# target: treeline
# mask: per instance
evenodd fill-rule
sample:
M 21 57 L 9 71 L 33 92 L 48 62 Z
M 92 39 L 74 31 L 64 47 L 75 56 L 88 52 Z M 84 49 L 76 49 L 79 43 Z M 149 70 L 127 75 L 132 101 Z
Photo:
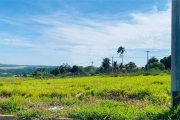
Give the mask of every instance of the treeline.
M 43 71 L 39 69 L 32 73 L 33 76 L 38 76 L 42 75 L 42 73 L 47 76 L 47 75 L 52 76 L 66 76 L 83 75 L 92 75 L 106 73 L 131 73 L 143 71 L 153 71 L 157 70 L 161 71 L 166 70 L 170 70 L 171 68 L 171 56 L 167 56 L 169 57 L 164 57 L 164 58 L 159 60 L 155 57 L 150 58 L 148 62 L 144 67 L 138 67 L 134 62 L 130 62 L 126 64 L 120 63 L 119 63 L 116 61 L 112 62 L 114 63 L 112 64 L 110 59 L 108 58 L 106 58 L 102 59 L 102 62 L 100 67 L 96 67 L 91 65 L 86 67 L 80 66 L 75 65 L 71 66 L 66 63 L 66 64 L 64 63 L 61 65 L 52 70 L 49 73 L 45 72 L 44 74 L 45 68 Z
M 41 76 L 42 78 L 42 75 L 51 76 L 62 76 L 69 75 L 67 76 L 80 75 L 90 75 L 104 73 L 129 73 L 143 71 L 148 71 L 159 70 L 161 71 L 166 70 L 170 70 L 171 68 L 171 56 L 165 57 L 164 58 L 159 60 L 155 57 L 150 58 L 145 66 L 141 67 L 138 67 L 134 62 L 130 62 L 126 64 L 123 64 L 123 58 L 125 54 L 126 53 L 127 53 L 124 47 L 120 46 L 117 50 L 117 54 L 122 58 L 122 60 L 119 64 L 117 61 L 113 61 L 113 63 L 110 62 L 112 61 L 108 58 L 103 58 L 102 61 L 101 66 L 97 67 L 96 67 L 92 65 L 84 67 L 82 66 L 75 65 L 71 66 L 66 63 L 67 64 L 64 63 L 61 65 L 57 67 L 51 66 L 40 66 L 42 67 L 36 66 L 27 66 L 23 68 L 19 69 L 9 69 L 3 70 L 5 69 L 0 69 L 0 76 L 2 72 L 3 73 L 9 73 L 15 75 L 20 75 L 27 76 L 28 73 L 28 76 L 31 72 L 31 76 Z M 15 66 L 9 65 L 8 67 L 17 67 Z M 7 66 L 0 64 L 2 67 L 6 67 Z
M 127 64 L 123 64 L 123 58 L 125 53 L 127 53 L 124 47 L 120 46 L 117 50 L 117 54 L 122 58 L 122 62 L 120 63 L 119 63 L 116 61 L 112 61 L 112 64 L 111 61 L 109 58 L 106 58 L 102 59 L 102 63 L 100 67 L 88 66 L 87 67 L 79 66 L 75 65 L 71 67 L 71 66 L 66 63 L 65 65 L 63 62 L 63 64 L 58 67 L 57 67 L 53 70 L 48 73 L 55 76 L 62 76 L 69 75 L 67 76 L 80 75 L 89 75 L 105 73 L 129 73 L 143 71 L 153 71 L 157 70 L 161 71 L 166 70 L 170 70 L 171 68 L 171 56 L 165 57 L 159 61 L 157 58 L 153 57 L 148 60 L 147 64 L 143 67 L 137 67 L 137 66 L 134 62 L 130 62 Z M 42 70 L 37 70 L 31 75 L 35 75 L 37 76 L 39 72 L 37 71 L 41 71 L 41 78 L 42 76 Z

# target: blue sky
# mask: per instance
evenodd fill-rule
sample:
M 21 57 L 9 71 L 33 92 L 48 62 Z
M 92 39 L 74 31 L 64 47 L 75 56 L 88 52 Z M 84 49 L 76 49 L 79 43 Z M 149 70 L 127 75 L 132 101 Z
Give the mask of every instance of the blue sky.
M 171 37 L 171 5 L 170 0 L 25 0 L 1 0 L 0 5 L 0 54 L 1 58 L 0 63 L 3 64 L 37 65 L 55 65 L 57 66 L 66 63 L 73 65 L 87 66 L 94 62 L 94 66 L 100 66 L 103 58 L 107 57 L 111 58 L 113 56 L 115 61 L 122 62 L 117 53 L 117 48 L 120 46 L 124 46 L 127 52 L 124 57 L 124 63 L 127 63 L 131 61 L 135 62 L 139 67 L 144 66 L 146 62 L 146 50 L 150 51 L 149 55 L 150 57 L 154 56 L 160 59 L 166 56 L 170 55 Z

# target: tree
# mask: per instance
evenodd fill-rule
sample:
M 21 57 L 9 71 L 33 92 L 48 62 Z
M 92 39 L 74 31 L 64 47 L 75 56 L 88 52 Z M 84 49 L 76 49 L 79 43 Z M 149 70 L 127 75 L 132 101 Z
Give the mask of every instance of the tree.
M 66 63 L 65 65 L 64 63 L 64 68 L 66 73 L 69 72 L 70 72 L 71 68 L 71 66 Z
M 121 71 L 122 71 L 124 66 L 121 62 L 119 65 L 120 72 Z
M 140 70 L 143 71 L 145 70 L 145 67 L 141 67 Z
M 150 63 L 149 66 L 150 69 L 160 70 L 164 70 L 165 68 L 165 67 L 162 63 L 158 62 L 153 62 L 155 63 Z
M 30 74 L 33 76 L 38 76 L 38 72 L 36 71 L 35 71 Z
M 84 67 L 82 66 L 78 66 L 79 69 L 78 72 L 84 72 Z
M 111 65 L 110 60 L 109 58 L 104 58 L 102 64 L 102 66 L 104 70 L 108 70 L 110 67 L 110 63 Z
M 60 65 L 59 68 L 60 73 L 63 74 L 65 73 L 64 65 Z
M 50 74 L 52 74 L 56 76 L 59 74 L 60 74 L 60 72 L 59 67 L 55 68 L 54 70 L 50 71 Z
M 167 57 L 165 57 L 159 61 L 162 63 L 163 65 L 164 63 L 165 69 L 171 69 L 171 55 Z
M 124 68 L 126 68 L 126 70 L 130 69 L 128 68 L 128 64 L 126 64 L 125 63 Z
M 43 76 L 43 72 L 47 69 L 45 68 L 38 68 L 37 71 L 41 73 L 41 80 Z
M 71 72 L 75 73 L 78 72 L 79 72 L 79 67 L 75 65 L 74 65 L 71 70 Z
M 52 74 L 56 76 L 60 74 L 65 74 L 69 72 L 70 72 L 71 68 L 67 63 L 65 64 L 64 62 L 63 64 L 51 71 L 49 72 Z
M 159 60 L 157 58 L 153 57 L 148 60 L 148 64 L 152 63 L 159 62 Z
M 43 72 L 47 69 L 45 68 L 38 68 L 37 71 L 42 72 Z
M 88 73 L 95 73 L 95 72 L 98 68 L 95 67 L 91 65 L 90 66 L 84 67 L 84 71 Z
M 124 47 L 120 46 L 117 51 L 117 54 L 120 54 L 120 56 L 122 59 L 122 65 L 123 63 L 123 57 L 125 52 L 126 52 Z
M 63 63 L 59 68 L 61 74 L 64 74 L 70 72 L 71 67 L 66 63 L 67 64 Z
M 36 71 L 32 72 L 32 74 L 30 75 L 34 76 L 38 77 L 36 76 L 41 76 L 41 80 L 43 76 L 43 72 L 47 69 L 45 68 L 37 68 Z
M 154 57 L 153 57 L 151 58 L 150 58 L 148 62 L 149 68 L 150 69 L 160 70 L 164 70 L 165 68 L 165 66 L 161 63 L 160 63 L 158 59 Z M 144 67 L 147 67 L 147 63 L 146 66 Z
M 114 61 L 113 64 L 113 68 L 116 73 L 118 70 L 118 66 L 117 61 Z
M 145 65 L 146 71 L 148 66 L 148 69 L 152 69 L 150 68 L 150 64 L 152 64 L 159 61 L 157 58 L 153 57 L 148 60 L 148 64 Z
M 133 62 L 129 62 L 127 65 L 127 69 L 131 69 L 132 71 L 132 69 L 137 67 L 135 63 Z

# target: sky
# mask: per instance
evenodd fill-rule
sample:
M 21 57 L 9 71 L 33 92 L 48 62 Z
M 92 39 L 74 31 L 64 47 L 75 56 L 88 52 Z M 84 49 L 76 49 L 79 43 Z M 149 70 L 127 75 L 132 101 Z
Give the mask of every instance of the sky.
M 149 58 L 154 57 L 161 59 L 171 54 L 171 0 L 1 0 L 0 4 L 0 64 L 7 64 L 30 65 L 45 65 L 58 66 L 64 63 L 68 63 L 70 65 L 86 66 L 91 65 L 92 61 L 94 66 L 100 66 L 103 58 L 109 58 L 120 63 L 121 59 L 117 53 L 118 47 L 123 46 L 127 52 L 124 56 L 124 65 L 131 61 L 136 63 L 136 65 L 140 67 L 145 65 L 147 61 L 147 51 L 149 51 Z

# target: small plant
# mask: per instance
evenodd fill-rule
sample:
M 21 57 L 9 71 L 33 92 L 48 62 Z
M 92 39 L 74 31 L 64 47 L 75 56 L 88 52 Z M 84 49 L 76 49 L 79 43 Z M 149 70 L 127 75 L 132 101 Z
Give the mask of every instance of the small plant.
M 1 101 L 0 104 L 0 113 L 7 114 L 11 114 L 15 112 L 19 112 L 18 111 L 26 109 L 26 108 L 23 104 L 15 102 L 16 101 L 10 100 L 3 100 L 5 101 Z
M 40 118 L 43 114 L 44 113 L 37 110 L 27 110 L 25 111 L 21 111 L 16 114 L 15 119 L 16 120 L 31 120 Z

